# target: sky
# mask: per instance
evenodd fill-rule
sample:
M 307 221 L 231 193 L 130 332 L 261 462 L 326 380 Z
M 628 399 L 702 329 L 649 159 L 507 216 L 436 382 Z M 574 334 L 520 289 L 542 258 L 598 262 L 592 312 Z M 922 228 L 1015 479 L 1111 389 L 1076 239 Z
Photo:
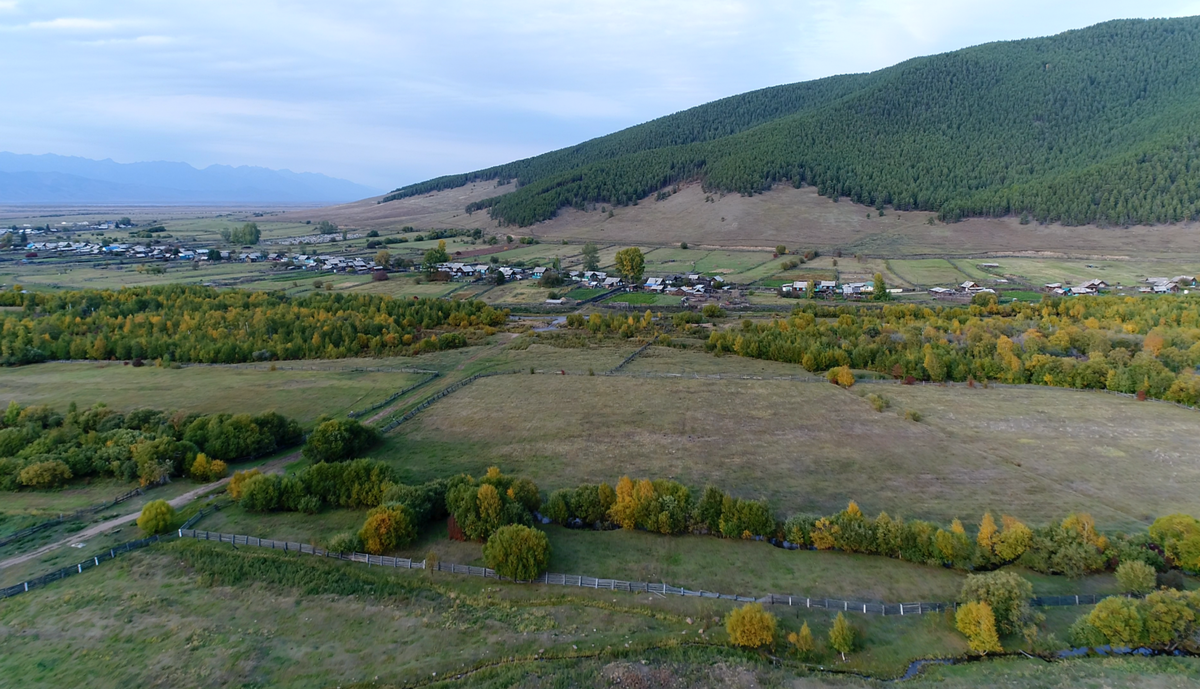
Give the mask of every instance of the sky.
M 1116 18 L 1200 15 L 1200 0 L 591 0 L 394 1 L 390 0 L 0 0 L 0 150 L 31 154 L 52 153 L 129 162 L 160 160 L 269 167 L 328 174 L 386 190 L 442 174 L 473 170 L 560 148 L 712 100 L 750 90 L 844 73 L 876 70 L 907 59 L 993 41 L 1043 36 Z

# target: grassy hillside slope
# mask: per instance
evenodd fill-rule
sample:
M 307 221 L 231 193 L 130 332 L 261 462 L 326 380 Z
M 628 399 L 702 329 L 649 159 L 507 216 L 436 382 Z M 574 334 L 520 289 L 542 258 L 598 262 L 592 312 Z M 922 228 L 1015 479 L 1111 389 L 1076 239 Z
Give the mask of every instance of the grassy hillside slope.
M 1037 220 L 1070 224 L 1140 224 L 1174 222 L 1200 217 L 1200 83 L 1190 76 L 1200 69 L 1200 17 L 1164 20 L 1121 20 L 1045 38 L 991 44 L 909 61 L 871 74 L 843 76 L 758 91 L 718 101 L 552 153 L 472 173 L 441 178 L 395 190 L 386 201 L 489 180 L 518 182 L 516 191 L 472 202 L 467 211 L 487 210 L 501 223 L 525 226 L 551 218 L 562 208 L 590 209 L 597 204 L 629 205 L 682 181 L 700 178 L 708 190 L 757 194 L 780 182 L 815 186 L 822 195 L 907 210 L 937 211 L 943 219 L 1027 214 Z

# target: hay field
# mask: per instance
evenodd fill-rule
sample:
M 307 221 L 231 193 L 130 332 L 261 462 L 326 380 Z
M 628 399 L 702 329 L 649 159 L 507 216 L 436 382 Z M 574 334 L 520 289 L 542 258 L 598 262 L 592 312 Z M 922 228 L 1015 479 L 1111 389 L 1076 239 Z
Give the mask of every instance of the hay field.
M 1039 524 L 1062 517 L 1071 510 L 1089 511 L 1106 527 L 1131 528 L 1153 516 L 1176 511 L 1200 512 L 1200 466 L 1193 454 L 1200 441 L 1197 413 L 1164 404 L 1142 403 L 1104 394 L 1040 388 L 977 389 L 875 385 L 848 392 L 827 384 L 769 380 L 729 380 L 602 377 L 505 376 L 478 381 L 420 415 L 379 453 L 419 478 L 456 471 L 482 472 L 490 464 L 531 477 L 546 489 L 617 479 L 620 475 L 672 477 L 698 489 L 710 482 L 742 497 L 766 497 L 780 514 L 810 511 L 825 513 L 842 508 L 852 498 L 867 510 L 947 521 L 957 516 L 976 521 L 984 510 L 1006 512 Z M 892 409 L 878 414 L 860 397 L 865 388 L 893 399 Z M 917 409 L 926 419 L 918 424 L 903 418 L 904 409 Z

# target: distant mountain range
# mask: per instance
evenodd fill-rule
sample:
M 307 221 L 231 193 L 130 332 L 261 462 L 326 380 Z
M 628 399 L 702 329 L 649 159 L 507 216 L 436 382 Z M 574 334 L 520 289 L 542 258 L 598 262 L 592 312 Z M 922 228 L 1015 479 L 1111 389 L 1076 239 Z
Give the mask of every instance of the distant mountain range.
M 1200 220 L 1200 16 L 1179 19 L 1114 21 L 1050 37 L 988 44 L 935 56 L 916 58 L 870 74 L 853 74 L 776 87 L 733 96 L 550 153 L 470 173 L 447 176 L 399 188 L 384 198 L 384 202 L 486 180 L 516 180 L 516 191 L 472 203 L 466 211 L 485 210 L 502 223 L 524 226 L 549 219 L 565 206 L 585 210 L 667 197 L 680 182 L 700 180 L 707 191 L 754 195 L 780 183 L 814 186 L 820 194 L 872 206 L 932 212 L 949 221 L 967 217 L 1019 215 L 1032 220 L 1070 224 L 1152 224 Z
M 150 204 L 292 203 L 338 203 L 378 195 L 381 190 L 316 173 L 301 173 L 257 167 L 214 165 L 201 169 L 179 162 L 146 162 L 123 164 L 112 161 L 53 155 L 28 155 L 0 152 L 0 204 L 29 203 Z

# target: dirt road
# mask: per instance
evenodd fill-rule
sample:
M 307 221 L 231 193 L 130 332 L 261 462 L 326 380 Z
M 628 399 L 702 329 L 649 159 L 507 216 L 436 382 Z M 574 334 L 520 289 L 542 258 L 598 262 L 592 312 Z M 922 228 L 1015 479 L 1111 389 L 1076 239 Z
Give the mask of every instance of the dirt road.
M 0 570 L 35 559 L 51 551 L 73 542 L 79 542 L 136 520 L 140 515 L 140 511 L 112 519 L 90 526 L 59 541 L 11 558 L 0 563 Z M 169 500 L 169 504 L 176 508 L 184 506 L 202 495 L 228 483 L 230 476 L 215 482 L 204 485 Z M 286 464 L 299 458 L 301 453 L 295 452 L 262 465 L 258 469 L 265 473 L 280 473 Z

